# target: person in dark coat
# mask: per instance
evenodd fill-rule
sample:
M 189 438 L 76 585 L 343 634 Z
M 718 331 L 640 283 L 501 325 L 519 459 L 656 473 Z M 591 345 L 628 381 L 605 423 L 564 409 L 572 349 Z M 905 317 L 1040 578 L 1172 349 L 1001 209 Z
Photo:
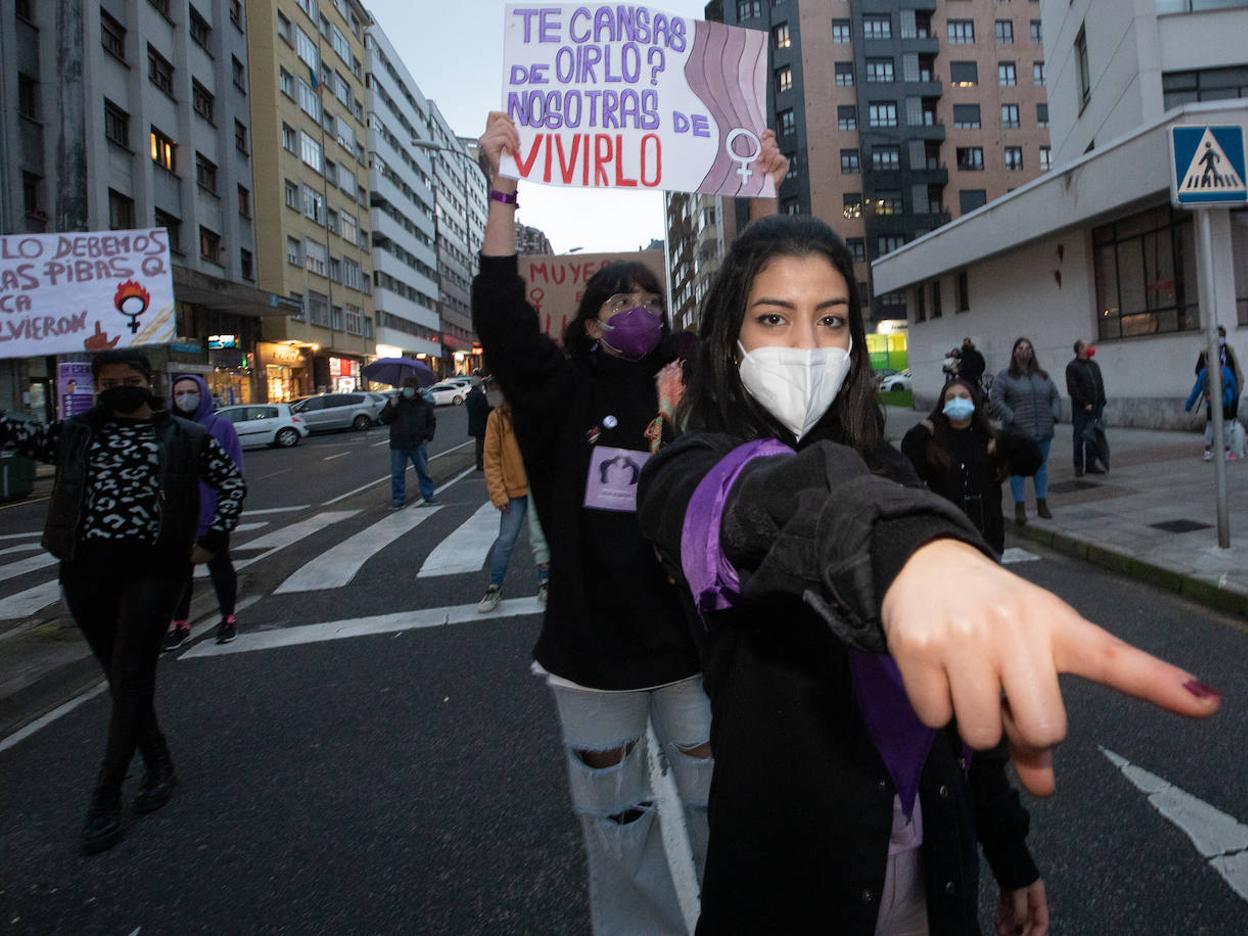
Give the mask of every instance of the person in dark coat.
M 405 506 L 405 476 L 409 460 L 415 468 L 424 505 L 436 504 L 433 484 L 428 468 L 427 443 L 433 440 L 436 429 L 436 417 L 433 405 L 420 394 L 418 381 L 413 378 L 406 378 L 399 394 L 388 401 L 378 417 L 379 421 L 390 426 L 391 479 L 392 507 L 397 510 Z
M 1227 332 L 1225 326 L 1219 325 L 1217 329 L 1217 339 L 1219 359 L 1223 367 L 1228 367 L 1232 372 L 1238 392 L 1230 405 L 1228 419 L 1236 419 L 1238 413 L 1239 393 L 1243 393 L 1244 381 L 1243 374 L 1237 356 L 1227 340 Z M 1194 375 L 1198 377 L 1206 367 L 1206 353 L 1203 349 L 1199 354 L 1194 370 Z
M 475 463 L 477 471 L 484 471 L 484 441 L 486 434 L 489 415 L 493 408 L 486 395 L 493 379 L 487 376 L 469 391 L 465 401 L 468 418 L 468 435 L 475 439 Z
M 1072 407 L 1074 469 L 1076 477 L 1082 477 L 1085 471 L 1090 474 L 1104 474 L 1103 470 L 1095 466 L 1095 455 L 1089 458 L 1083 432 L 1095 421 L 1102 419 L 1106 400 L 1103 378 L 1099 366 L 1093 359 L 1095 348 L 1090 344 L 1081 340 L 1074 343 L 1075 357 L 1066 366 L 1066 384 Z
M 993 433 L 978 385 L 964 378 L 956 378 L 945 386 L 937 403 L 927 419 L 907 432 L 901 443 L 901 450 L 910 461 L 920 479 L 932 490 L 962 510 L 999 556 L 1004 550 L 1004 523 L 1001 506 L 1003 482 L 1012 474 L 1026 475 L 1034 472 L 1041 462 L 1040 448 L 1026 436 L 1011 432 Z
M 968 381 L 973 387 L 980 388 L 986 367 L 986 363 L 982 353 L 978 350 L 970 337 L 966 337 L 962 342 L 958 375 Z
M 1043 932 L 1048 923 L 1045 890 L 1025 844 L 1029 819 L 1006 777 L 998 743 L 1004 723 L 1020 780 L 1034 792 L 1052 791 L 1050 749 L 1061 736 L 1042 727 L 1064 722 L 1056 673 L 1070 667 L 1118 686 L 1118 676 L 1090 664 L 1104 652 L 1118 665 L 1154 674 L 1131 686 L 1166 707 L 1208 714 L 1219 704 L 1189 675 L 1123 644 L 1082 619 L 1059 599 L 1006 571 L 959 508 L 921 487 L 908 461 L 884 441 L 850 251 L 825 223 L 809 217 L 782 216 L 754 222 L 735 240 L 704 301 L 697 364 L 675 419 L 682 432 L 643 468 L 639 501 L 640 526 L 700 611 L 716 767 L 709 805 L 710 833 L 698 934 L 824 933 L 853 936 L 883 933 L 977 934 L 978 842 L 1001 889 L 996 932 Z

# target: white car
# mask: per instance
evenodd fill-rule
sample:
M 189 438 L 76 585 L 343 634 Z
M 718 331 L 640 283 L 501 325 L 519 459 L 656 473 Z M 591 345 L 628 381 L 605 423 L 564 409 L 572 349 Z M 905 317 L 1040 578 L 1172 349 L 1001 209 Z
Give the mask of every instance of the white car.
M 435 405 L 461 405 L 464 401 L 470 388 L 466 384 L 450 380 L 446 380 L 433 385 L 427 389 L 428 396 L 432 396 Z
M 909 369 L 900 373 L 891 375 L 885 378 L 881 383 L 881 390 L 884 392 L 899 391 L 907 391 L 912 389 L 912 376 Z
M 226 407 L 216 411 L 216 415 L 233 423 L 243 448 L 261 446 L 293 447 L 309 435 L 309 429 L 301 416 L 292 413 L 289 404 L 257 404 Z

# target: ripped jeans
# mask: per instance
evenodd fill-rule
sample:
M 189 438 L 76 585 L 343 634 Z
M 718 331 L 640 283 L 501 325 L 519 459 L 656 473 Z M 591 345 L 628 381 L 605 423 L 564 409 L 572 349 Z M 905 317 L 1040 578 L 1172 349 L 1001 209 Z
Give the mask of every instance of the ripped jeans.
M 709 749 L 710 706 L 699 675 L 662 688 L 632 692 L 598 692 L 551 684 L 560 718 L 573 805 L 580 819 L 587 853 L 592 924 L 594 936 L 663 936 L 687 933 L 663 843 L 660 822 L 649 779 L 646 732 L 648 719 L 663 750 L 681 799 L 699 885 L 703 872 L 708 838 L 707 807 L 713 764 Z M 586 753 L 615 752 L 612 766 L 592 767 L 586 761 Z

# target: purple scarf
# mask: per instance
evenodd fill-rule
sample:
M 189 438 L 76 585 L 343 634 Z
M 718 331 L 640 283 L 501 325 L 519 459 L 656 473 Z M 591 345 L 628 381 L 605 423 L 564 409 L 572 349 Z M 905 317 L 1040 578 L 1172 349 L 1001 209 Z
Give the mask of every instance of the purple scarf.
M 775 439 L 760 439 L 741 445 L 729 452 L 700 482 L 688 504 L 682 528 L 681 558 L 684 575 L 701 616 L 733 607 L 740 595 L 740 581 L 736 570 L 724 555 L 720 543 L 722 516 L 730 491 L 746 464 L 757 458 L 794 454 L 791 448 Z M 905 693 L 900 672 L 891 656 L 850 649 L 849 656 L 854 696 L 870 736 L 888 770 L 907 818 L 912 815 L 921 773 L 936 734 L 918 719 Z

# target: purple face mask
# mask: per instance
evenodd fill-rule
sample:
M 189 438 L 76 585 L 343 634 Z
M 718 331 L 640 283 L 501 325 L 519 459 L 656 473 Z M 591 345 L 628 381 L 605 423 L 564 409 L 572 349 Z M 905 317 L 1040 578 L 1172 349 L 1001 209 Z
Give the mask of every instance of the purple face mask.
M 607 333 L 601 341 L 608 351 L 623 359 L 630 361 L 640 361 L 657 347 L 662 337 L 662 319 L 645 307 L 638 306 L 613 314 L 602 326 Z

